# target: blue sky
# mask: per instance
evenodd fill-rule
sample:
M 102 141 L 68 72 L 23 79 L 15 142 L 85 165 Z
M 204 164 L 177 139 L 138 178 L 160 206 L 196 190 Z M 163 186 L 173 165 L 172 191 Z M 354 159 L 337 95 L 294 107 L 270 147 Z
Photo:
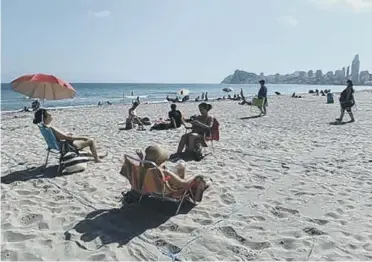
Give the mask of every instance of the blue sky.
M 2 45 L 1 50 L 2 82 L 7 82 L 22 74 L 37 72 L 51 73 L 71 82 L 209 83 L 219 83 L 223 78 L 237 69 L 266 74 L 293 72 L 297 70 L 322 69 L 323 71 L 334 70 L 350 63 L 356 53 L 360 54 L 361 68 L 372 71 L 372 0 L 156 0 L 1 0 Z

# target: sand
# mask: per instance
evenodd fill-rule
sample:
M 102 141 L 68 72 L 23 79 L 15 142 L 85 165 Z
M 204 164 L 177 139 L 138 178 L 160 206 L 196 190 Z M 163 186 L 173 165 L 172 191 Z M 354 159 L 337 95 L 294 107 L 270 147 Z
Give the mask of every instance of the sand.
M 1 260 L 222 260 L 372 260 L 372 92 L 356 92 L 357 107 L 355 123 L 335 126 L 328 124 L 339 115 L 339 104 L 326 104 L 326 98 L 307 95 L 301 99 L 293 99 L 286 96 L 270 97 L 267 117 L 248 118 L 257 114 L 257 110 L 250 111 L 250 106 L 239 106 L 233 101 L 214 102 L 211 114 L 219 119 L 221 124 L 221 141 L 215 143 L 215 152 L 200 162 L 187 162 L 187 168 L 190 173 L 204 175 L 213 179 L 212 187 L 205 192 L 203 201 L 191 210 L 184 210 L 176 217 L 167 212 L 174 206 L 148 200 L 141 204 L 121 207 L 121 192 L 130 189 L 128 181 L 119 174 L 125 153 L 134 155 L 135 149 L 142 149 L 155 142 L 174 152 L 184 129 L 168 131 L 118 131 L 118 122 L 123 122 L 129 106 L 122 105 L 97 108 L 83 108 L 52 112 L 55 126 L 63 130 L 97 139 L 100 147 L 109 152 L 103 163 L 89 163 L 85 172 L 57 177 L 56 170 L 57 158 L 53 156 L 46 170 L 39 168 L 44 163 L 46 146 L 36 126 L 32 124 L 32 113 L 3 114 L 1 126 L 1 168 L 2 172 L 1 213 Z M 153 119 L 166 116 L 170 104 L 140 105 L 137 114 Z M 184 114 L 189 116 L 197 112 L 197 103 L 179 104 Z

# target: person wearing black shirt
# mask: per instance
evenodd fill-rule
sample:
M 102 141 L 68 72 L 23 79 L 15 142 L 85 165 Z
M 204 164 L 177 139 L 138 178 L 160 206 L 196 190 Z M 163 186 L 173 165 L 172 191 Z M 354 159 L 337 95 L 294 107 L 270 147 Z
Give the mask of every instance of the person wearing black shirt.
M 260 99 L 264 99 L 264 103 L 262 107 L 260 105 L 259 107 L 261 114 L 259 115 L 266 115 L 267 110 L 266 108 L 268 103 L 267 102 L 267 87 L 265 85 L 265 81 L 263 80 L 261 80 L 259 81 L 260 85 L 260 89 L 258 93 L 258 98 Z
M 177 108 L 176 104 L 172 104 L 171 107 L 171 111 L 169 111 L 168 115 L 170 122 L 171 120 L 170 128 L 179 128 L 183 123 L 183 119 L 182 114 Z

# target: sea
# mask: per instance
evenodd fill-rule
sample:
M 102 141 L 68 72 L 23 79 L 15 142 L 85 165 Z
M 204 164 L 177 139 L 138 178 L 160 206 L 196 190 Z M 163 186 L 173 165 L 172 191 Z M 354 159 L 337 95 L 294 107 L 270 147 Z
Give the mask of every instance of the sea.
M 248 97 L 256 95 L 260 85 L 239 85 L 217 84 L 150 84 L 106 83 L 71 83 L 76 90 L 76 94 L 74 98 L 70 99 L 50 101 L 46 100 L 41 102 L 44 108 L 58 108 L 79 107 L 96 106 L 100 101 L 104 103 L 108 101 L 114 104 L 131 104 L 138 96 L 141 102 L 156 103 L 167 103 L 166 97 L 175 98 L 178 91 L 182 89 L 187 89 L 190 93 L 190 101 L 194 101 L 197 96 L 201 96 L 202 92 L 208 92 L 208 99 L 211 101 L 228 95 L 222 89 L 228 87 L 233 88 L 231 95 L 240 93 L 241 87 L 244 91 L 244 95 Z M 13 91 L 10 83 L 1 83 L 1 112 L 12 112 L 21 110 L 25 106 L 31 107 L 32 99 Z M 276 91 L 282 94 L 303 93 L 308 93 L 309 90 L 320 90 L 331 89 L 332 92 L 340 92 L 346 87 L 342 86 L 328 86 L 281 84 L 267 84 L 268 91 L 269 95 L 274 95 Z M 372 89 L 372 86 L 355 86 L 355 90 L 359 90 Z

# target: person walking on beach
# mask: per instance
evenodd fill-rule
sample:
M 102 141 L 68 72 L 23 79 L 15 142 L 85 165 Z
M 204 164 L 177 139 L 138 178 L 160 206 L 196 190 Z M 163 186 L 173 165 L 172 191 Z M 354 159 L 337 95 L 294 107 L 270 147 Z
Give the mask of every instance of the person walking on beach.
M 258 106 L 261 112 L 260 116 L 265 115 L 266 115 L 267 111 L 266 108 L 268 104 L 267 99 L 267 87 L 265 85 L 265 80 L 261 80 L 259 81 L 260 85 L 260 88 L 258 94 L 258 98 L 260 99 L 264 99 L 264 102 L 262 107 L 260 106 Z
M 347 111 L 351 119 L 349 122 L 351 122 L 350 123 L 355 121 L 355 119 L 351 110 L 351 108 L 355 105 L 353 83 L 350 79 L 346 81 L 347 87 L 341 92 L 339 100 L 340 101 L 341 111 L 340 117 L 335 120 L 341 123 L 344 116 L 345 110 Z

